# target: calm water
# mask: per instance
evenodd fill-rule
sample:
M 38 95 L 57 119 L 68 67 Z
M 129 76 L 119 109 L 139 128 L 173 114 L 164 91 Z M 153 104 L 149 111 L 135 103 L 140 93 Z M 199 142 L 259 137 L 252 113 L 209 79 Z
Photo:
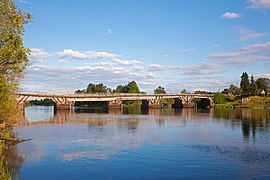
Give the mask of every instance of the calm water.
M 77 109 L 73 112 L 60 111 L 54 114 L 53 107 L 27 107 L 25 111 L 25 117 L 20 117 L 22 125 L 13 132 L 18 136 L 31 139 L 12 148 L 14 158 L 10 160 L 14 167 L 16 176 L 20 179 L 128 179 L 218 179 L 270 179 L 270 110 L 231 109 L 224 110 L 205 109 L 207 110 L 185 109 L 176 111 L 172 109 L 152 110 L 143 113 L 138 109 L 130 109 L 110 111 L 105 114 L 98 110 L 81 110 Z

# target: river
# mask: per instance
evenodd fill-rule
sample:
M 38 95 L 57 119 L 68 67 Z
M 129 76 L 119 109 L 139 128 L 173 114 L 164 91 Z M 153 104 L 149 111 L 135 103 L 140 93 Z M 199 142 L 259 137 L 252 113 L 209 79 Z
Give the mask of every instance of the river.
M 111 110 L 107 113 L 100 110 L 76 109 L 72 112 L 66 111 L 60 111 L 54 113 L 53 107 L 32 106 L 26 107 L 24 115 L 19 116 L 21 125 L 14 130 L 15 136 L 32 139 L 12 147 L 10 156 L 16 158 L 8 158 L 14 169 L 12 177 L 29 180 L 34 179 L 134 179 L 262 179 L 270 179 L 270 110 L 242 109 L 187 109 L 177 110 L 171 109 L 151 110 L 144 112 L 138 109 Z

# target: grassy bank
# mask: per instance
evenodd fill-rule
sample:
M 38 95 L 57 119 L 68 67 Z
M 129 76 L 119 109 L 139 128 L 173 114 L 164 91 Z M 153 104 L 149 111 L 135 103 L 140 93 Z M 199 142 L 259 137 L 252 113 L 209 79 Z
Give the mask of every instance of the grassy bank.
M 242 98 L 238 98 L 234 100 L 228 100 L 224 103 L 220 104 L 215 104 L 215 108 L 246 108 L 263 109 L 269 107 L 270 107 L 270 97 L 253 96 L 246 98 L 249 100 L 247 101 L 242 101 Z

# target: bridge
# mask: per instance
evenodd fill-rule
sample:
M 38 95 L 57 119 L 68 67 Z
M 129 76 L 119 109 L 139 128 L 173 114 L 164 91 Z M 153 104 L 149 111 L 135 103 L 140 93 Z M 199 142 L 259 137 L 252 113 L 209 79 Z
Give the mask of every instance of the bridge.
M 195 99 L 199 99 L 206 100 L 205 106 L 212 107 L 214 104 L 213 98 L 213 94 L 143 94 L 121 93 L 95 94 L 59 94 L 37 93 L 16 93 L 17 106 L 19 109 L 23 109 L 25 103 L 30 97 L 35 98 L 47 98 L 52 100 L 55 102 L 57 110 L 69 110 L 73 109 L 75 102 L 89 101 L 94 102 L 106 102 L 108 108 L 123 108 L 123 101 L 133 101 L 142 100 L 142 108 L 147 108 L 151 109 L 162 108 L 161 103 L 162 99 L 173 99 L 174 103 L 173 102 L 172 107 L 177 108 L 194 107 L 197 105 L 192 101 Z

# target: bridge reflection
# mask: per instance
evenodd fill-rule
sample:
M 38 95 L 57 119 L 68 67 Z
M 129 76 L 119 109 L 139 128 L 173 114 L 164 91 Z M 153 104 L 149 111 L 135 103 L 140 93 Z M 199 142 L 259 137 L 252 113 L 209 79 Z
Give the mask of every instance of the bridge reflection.
M 128 108 L 126 109 L 110 109 L 105 113 L 101 110 L 85 110 L 70 111 L 60 110 L 54 113 L 51 109 L 46 111 L 47 114 L 52 114 L 46 118 L 48 119 L 31 120 L 33 114 L 28 114 L 26 108 L 26 114 L 22 113 L 18 114 L 18 123 L 26 126 L 35 125 L 60 124 L 67 123 L 87 123 L 89 127 L 102 126 L 105 124 L 112 122 L 128 122 L 128 130 L 136 130 L 138 123 L 145 121 L 154 120 L 161 126 L 165 125 L 168 122 L 180 123 L 184 125 L 191 122 L 211 121 L 215 121 L 218 123 L 224 123 L 231 126 L 233 128 L 241 127 L 244 139 L 248 139 L 263 131 L 269 130 L 270 112 L 269 110 L 236 109 L 196 109 L 192 108 L 176 109 L 148 109 L 147 111 L 143 111 L 139 108 L 135 109 Z

